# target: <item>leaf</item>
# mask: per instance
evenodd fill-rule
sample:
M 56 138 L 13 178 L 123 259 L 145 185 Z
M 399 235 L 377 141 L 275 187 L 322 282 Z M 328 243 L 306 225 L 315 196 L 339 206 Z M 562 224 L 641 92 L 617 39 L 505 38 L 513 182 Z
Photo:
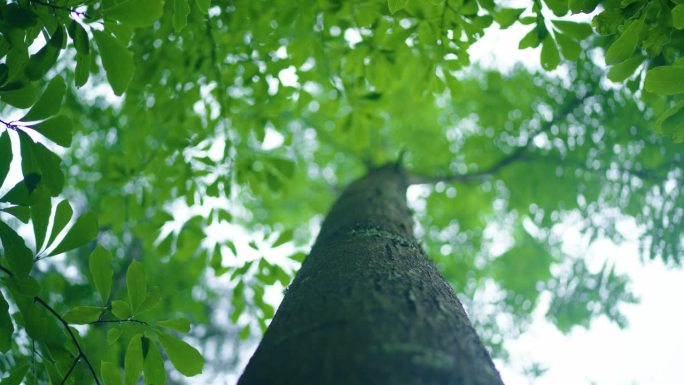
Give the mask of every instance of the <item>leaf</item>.
M 107 79 L 111 86 L 115 94 L 119 96 L 123 94 L 132 78 L 133 72 L 133 60 L 132 55 L 122 43 L 118 39 L 108 32 L 99 31 L 93 30 L 93 36 L 100 51 L 101 60 L 106 73 Z
M 89 256 L 89 267 L 93 282 L 100 295 L 103 304 L 106 304 L 109 297 L 112 285 L 113 270 L 111 265 L 112 259 L 110 252 L 98 245 Z
M 162 357 L 156 344 L 151 343 L 144 361 L 144 375 L 145 385 L 164 385 L 166 380 L 166 373 Z
M 64 176 L 60 168 L 61 158 L 39 143 L 34 142 L 32 138 L 22 131 L 19 132 L 22 172 L 25 176 L 33 174 L 37 174 L 41 177 L 37 180 L 41 183 L 32 189 L 39 190 L 40 187 L 45 186 L 49 191 L 51 196 L 55 196 L 62 192 L 64 181 Z M 31 195 L 34 195 L 32 190 L 30 190 Z
M 643 62 L 643 56 L 640 55 L 636 55 L 620 63 L 613 66 L 608 70 L 607 75 L 608 79 L 614 82 L 621 82 L 630 77 Z
M 36 24 L 37 17 L 36 14 L 29 9 L 21 7 L 17 4 L 13 3 L 8 5 L 4 10 L 3 21 L 9 25 L 18 28 L 25 29 L 32 26 Z
M 108 344 L 111 345 L 115 343 L 119 339 L 122 334 L 122 329 L 121 329 L 117 327 L 112 327 L 108 332 L 106 338 Z
M 111 306 L 111 311 L 117 318 L 122 319 L 128 319 L 131 315 L 131 308 L 128 302 L 120 300 L 113 300 Z
M 174 28 L 176 32 L 180 32 L 187 24 L 187 19 L 190 12 L 190 8 L 188 0 L 173 0 L 173 12 L 174 10 L 173 22 Z
M 200 353 L 195 348 L 183 341 L 169 334 L 159 331 L 158 333 L 161 344 L 174 367 L 183 375 L 190 377 L 201 373 L 204 365 L 204 361 Z
M 578 59 L 581 52 L 581 48 L 580 44 L 576 41 L 570 38 L 566 35 L 561 33 L 557 33 L 556 36 L 557 42 L 564 57 L 568 60 L 573 61 Z
M 673 8 L 671 12 L 673 25 L 676 29 L 684 29 L 684 4 L 679 4 Z
M 622 62 L 631 57 L 639 42 L 644 23 L 643 19 L 639 19 L 633 21 L 626 27 L 624 31 L 610 46 L 607 50 L 605 56 L 605 61 L 608 66 Z
M 22 365 L 18 365 L 11 369 L 9 377 L 1 378 L 0 385 L 20 385 L 26 374 L 28 372 L 29 366 L 27 363 Z
M 63 78 L 59 76 L 55 76 L 50 82 L 41 96 L 25 116 L 20 119 L 22 122 L 35 121 L 45 119 L 56 114 L 60 109 L 66 90 L 66 84 Z
M 289 241 L 293 238 L 293 230 L 289 229 L 284 231 L 278 236 L 278 237 L 273 244 L 272 247 L 276 247 L 281 245 Z
M 592 28 L 589 24 L 583 23 L 574 22 L 565 20 L 555 20 L 551 22 L 557 29 L 563 33 L 573 37 L 577 40 L 582 40 L 588 38 L 592 33 Z
M 599 0 L 568 0 L 568 6 L 572 13 L 591 13 L 595 9 L 599 2 Z
M 63 26 L 60 24 L 52 35 L 49 41 L 35 54 L 31 56 L 25 68 L 26 77 L 31 80 L 36 80 L 42 77 L 53 67 L 57 60 L 65 40 L 65 32 Z
M 158 320 L 157 325 L 177 331 L 183 333 L 188 333 L 190 330 L 191 324 L 189 319 L 185 318 L 178 318 L 174 319 L 159 321 Z
M 11 319 L 9 313 L 9 305 L 5 299 L 1 291 L 0 292 L 0 352 L 4 353 L 8 352 L 12 345 L 13 338 L 12 338 L 14 327 Z
M 549 71 L 555 69 L 559 65 L 560 61 L 560 56 L 556 44 L 551 35 L 547 35 L 547 37 L 543 40 L 542 44 L 542 48 L 540 57 L 541 65 L 545 70 Z
M 35 86 L 31 83 L 12 83 L 0 88 L 0 97 L 5 103 L 18 108 L 28 108 L 32 106 L 36 99 L 36 94 L 37 92 Z
M 110 18 L 131 26 L 139 27 L 150 26 L 163 15 L 163 0 L 125 0 L 101 11 L 105 17 Z
M 73 211 L 68 201 L 62 200 L 57 206 L 53 219 L 53 223 L 50 236 L 47 245 L 51 245 L 59 234 L 69 222 L 73 214 Z
M 67 311 L 62 317 L 67 323 L 72 324 L 88 324 L 98 320 L 104 309 L 103 307 L 83 306 L 78 306 L 80 307 L 75 307 Z
M 73 41 L 77 54 L 81 54 L 88 55 L 90 50 L 89 38 L 87 33 L 81 24 L 72 19 L 68 29 L 69 34 Z
M 143 371 L 143 356 L 141 339 L 142 335 L 140 334 L 136 334 L 130 340 L 126 351 L 124 363 L 124 385 L 136 385 Z
M 408 5 L 409 0 L 388 0 L 388 7 L 391 14 L 393 14 L 404 8 Z
M 645 90 L 660 95 L 672 95 L 682 93 L 684 93 L 684 66 L 660 66 L 648 70 L 645 77 L 644 86 Z
M 196 0 L 196 4 L 199 10 L 204 14 L 208 13 L 208 11 L 211 6 L 211 0 Z
M 43 194 L 44 196 L 34 202 L 30 207 L 35 243 L 36 251 L 40 251 L 44 243 L 50 217 L 52 210 L 51 199 L 48 194 Z
M 140 314 L 153 309 L 157 305 L 158 305 L 161 300 L 161 294 L 160 290 L 158 286 L 152 286 L 148 291 L 146 297 L 144 301 L 136 312 L 136 314 Z
M 76 53 L 76 60 L 75 77 L 74 79 L 76 87 L 80 87 L 84 85 L 87 81 L 90 73 L 90 69 L 91 61 L 90 54 L 86 54 Z
M 673 141 L 680 143 L 684 142 L 684 101 L 681 101 L 663 113 L 659 118 L 656 124 L 659 130 L 664 134 L 672 137 Z
M 540 42 L 539 39 L 539 35 L 536 27 L 531 30 L 520 40 L 518 48 L 521 49 L 530 48 L 534 48 L 538 46 Z
M 4 256 L 10 270 L 16 275 L 20 277 L 27 276 L 30 272 L 34 263 L 33 254 L 29 248 L 25 244 L 24 240 L 11 228 L 0 220 L 0 239 L 2 242 L 4 250 Z
M 135 260 L 130 265 L 127 272 L 126 279 L 129 302 L 130 303 L 133 315 L 138 310 L 145 300 L 147 292 L 147 279 L 142 264 Z
M 25 206 L 11 206 L 0 209 L 2 211 L 12 215 L 18 219 L 23 223 L 28 223 L 30 216 L 30 209 Z
M 19 182 L 4 195 L 0 200 L 0 202 L 6 202 L 22 206 L 29 206 L 30 195 L 37 185 L 40 180 L 40 175 L 32 173 L 25 176 L 23 180 Z
M 11 142 L 9 134 L 4 131 L 0 133 L 0 187 L 2 186 L 8 174 L 13 157 L 12 152 Z
M 52 256 L 77 248 L 96 238 L 99 230 L 97 220 L 97 215 L 93 212 L 89 212 L 80 216 L 72 227 L 68 231 L 66 235 L 60 243 L 49 255 Z
M 122 385 L 122 380 L 120 370 L 118 365 L 114 363 L 102 361 L 101 364 L 101 371 L 100 371 L 104 385 Z
M 509 27 L 514 24 L 525 10 L 525 8 L 503 8 L 494 16 L 494 20 L 500 25 L 501 29 L 505 29 Z

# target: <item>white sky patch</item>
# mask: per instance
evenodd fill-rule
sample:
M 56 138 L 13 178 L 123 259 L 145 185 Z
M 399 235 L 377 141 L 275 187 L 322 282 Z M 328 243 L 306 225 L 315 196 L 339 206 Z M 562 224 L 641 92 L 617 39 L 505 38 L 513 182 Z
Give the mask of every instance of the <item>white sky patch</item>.
M 299 85 L 298 81 L 298 77 L 296 73 L 296 68 L 293 66 L 289 66 L 279 72 L 278 77 L 281 83 L 285 86 L 296 87 Z

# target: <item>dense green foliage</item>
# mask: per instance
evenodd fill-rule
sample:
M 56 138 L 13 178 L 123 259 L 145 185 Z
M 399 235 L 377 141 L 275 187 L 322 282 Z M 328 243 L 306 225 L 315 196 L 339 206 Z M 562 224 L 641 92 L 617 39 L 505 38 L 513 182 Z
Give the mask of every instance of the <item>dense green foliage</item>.
M 521 333 L 544 295 L 550 298 L 547 315 L 563 332 L 603 314 L 623 326 L 619 303 L 635 301 L 623 278 L 606 262 L 598 272 L 579 256 L 563 255 L 558 224 L 574 221 L 590 236 L 620 240 L 619 222 L 633 221 L 638 225 L 644 256 L 680 264 L 683 212 L 681 143 L 684 139 L 684 5 L 679 1 L 613 0 L 535 0 L 518 9 L 492 0 L 244 1 L 166 0 L 0 0 L 0 295 L 0 370 L 3 384 L 70 383 L 136 384 L 144 372 L 145 384 L 164 384 L 171 366 L 186 377 L 203 372 L 204 355 L 212 364 L 208 375 L 219 374 L 234 357 L 226 357 L 224 346 L 260 333 L 274 313 L 264 292 L 287 286 L 328 205 L 342 186 L 360 175 L 366 166 L 400 159 L 422 185 L 416 207 L 420 237 L 444 274 L 474 311 L 474 322 L 489 345 L 500 355 L 502 338 Z M 472 66 L 467 51 L 493 24 L 506 29 L 517 23 L 528 26 L 519 48 L 540 47 L 540 64 L 546 70 L 565 67 L 568 76 L 558 77 L 518 68 L 505 74 Z M 592 14 L 592 25 L 573 20 Z M 183 379 L 171 372 L 169 383 Z M 484 288 L 493 298 L 480 298 Z

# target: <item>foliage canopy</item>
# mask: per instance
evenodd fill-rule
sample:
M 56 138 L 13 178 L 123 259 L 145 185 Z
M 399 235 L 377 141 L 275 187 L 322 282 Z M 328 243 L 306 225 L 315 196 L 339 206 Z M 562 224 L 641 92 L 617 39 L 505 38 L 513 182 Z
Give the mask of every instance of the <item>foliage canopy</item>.
M 546 316 L 565 332 L 602 314 L 623 325 L 619 304 L 636 300 L 608 261 L 597 271 L 581 258 L 563 254 L 559 226 L 572 220 L 591 236 L 621 240 L 620 222 L 637 223 L 644 256 L 680 264 L 683 209 L 681 143 L 684 139 L 684 5 L 679 1 L 613 0 L 535 0 L 518 8 L 491 0 L 245 1 L 189 0 L 1 0 L 0 5 L 0 167 L 0 370 L 4 383 L 136 384 L 142 375 L 146 384 L 164 384 L 170 366 L 185 377 L 199 374 L 210 360 L 209 375 L 219 373 L 227 359 L 223 346 L 259 333 L 273 315 L 273 305 L 264 299 L 267 289 L 287 286 L 337 189 L 360 175 L 366 166 L 401 159 L 419 187 L 416 208 L 420 236 L 441 270 L 475 312 L 474 321 L 489 345 L 500 355 L 502 338 L 522 332 L 544 294 L 551 298 Z M 470 64 L 468 49 L 494 26 L 504 29 L 521 24 L 528 30 L 518 45 L 522 49 L 539 47 L 540 67 L 555 74 L 538 73 L 519 67 L 505 74 Z M 496 287 L 493 299 L 475 294 Z M 512 322 L 495 317 L 504 311 Z M 168 381 L 182 381 L 172 372 Z

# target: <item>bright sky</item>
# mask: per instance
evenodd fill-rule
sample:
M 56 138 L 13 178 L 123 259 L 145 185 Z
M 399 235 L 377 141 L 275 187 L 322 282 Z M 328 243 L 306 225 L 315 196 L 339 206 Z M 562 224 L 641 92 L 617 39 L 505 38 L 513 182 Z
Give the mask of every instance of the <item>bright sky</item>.
M 606 241 L 600 241 L 587 248 L 586 241 L 576 229 L 570 228 L 563 232 L 566 252 L 583 256 L 599 267 L 606 258 L 615 263 L 616 271 L 631 276 L 633 292 L 640 298 L 640 303 L 622 307 L 630 325 L 623 330 L 603 316 L 594 321 L 590 329 L 575 328 L 567 335 L 562 334 L 544 318 L 545 306 L 538 308 L 532 326 L 519 339 L 505 341 L 505 345 L 511 356 L 511 363 L 496 362 L 506 385 L 567 385 L 589 384 L 606 385 L 682 385 L 681 367 L 684 362 L 684 303 L 679 296 L 684 292 L 684 270 L 665 267 L 661 261 L 640 261 L 635 238 L 619 246 Z M 518 42 L 530 27 L 517 25 L 503 32 L 494 26 L 470 50 L 472 61 L 486 67 L 494 67 L 505 70 L 520 61 L 530 68 L 539 69 L 539 49 L 517 50 Z M 524 374 L 524 368 L 537 361 L 548 370 L 543 376 L 532 382 Z M 627 224 L 627 234 L 636 234 L 637 229 Z

